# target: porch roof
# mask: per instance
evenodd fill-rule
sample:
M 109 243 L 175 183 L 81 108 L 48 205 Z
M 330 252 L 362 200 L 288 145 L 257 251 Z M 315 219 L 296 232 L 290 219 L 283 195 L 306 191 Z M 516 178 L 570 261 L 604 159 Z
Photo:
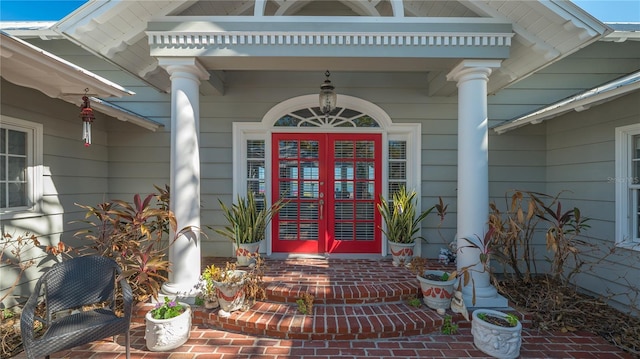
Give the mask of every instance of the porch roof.
M 326 2 L 293 0 L 284 2 L 250 1 L 126 1 L 118 0 L 98 1 L 92 0 L 56 24 L 53 29 L 91 52 L 107 59 L 162 91 L 169 91 L 170 85 L 168 75 L 151 52 L 157 41 L 153 36 L 148 40 L 147 33 L 155 25 L 174 18 L 187 22 L 196 14 L 218 21 L 224 17 L 244 17 L 248 22 L 277 23 L 294 19 L 312 21 L 318 14 L 323 21 L 348 21 L 359 26 L 370 27 L 364 33 L 375 35 L 378 30 L 386 36 L 395 33 L 385 22 L 400 24 L 421 21 L 437 22 L 440 27 L 491 21 L 511 25 L 514 34 L 501 68 L 493 72 L 489 84 L 489 93 L 494 93 L 565 57 L 600 38 L 612 30 L 578 7 L 567 1 L 450 1 L 398 1 L 360 2 L 341 0 Z M 428 73 L 427 87 L 429 96 L 451 96 L 457 91 L 456 84 L 446 80 L 446 75 L 467 53 L 459 53 L 454 58 L 438 48 L 430 60 L 427 52 L 403 55 L 402 61 L 389 60 L 389 50 L 370 53 L 366 50 L 344 56 L 331 56 L 340 51 L 342 44 L 330 43 L 323 47 L 324 52 L 309 53 L 304 57 L 305 69 L 311 71 L 323 71 L 329 68 L 334 72 L 345 71 L 410 71 Z M 208 69 L 222 71 L 241 65 L 245 69 L 258 70 L 267 69 L 275 63 L 291 64 L 296 57 L 286 52 L 278 53 L 269 58 L 268 53 L 271 49 L 265 49 L 263 53 L 236 53 L 231 62 L 211 58 L 211 54 L 204 51 L 198 55 L 203 63 L 209 62 Z M 325 26 L 320 33 L 331 37 L 333 29 Z M 504 54 L 498 54 L 496 58 L 504 58 Z M 483 51 L 478 51 L 474 57 L 481 55 Z M 215 93 L 223 94 L 223 88 Z

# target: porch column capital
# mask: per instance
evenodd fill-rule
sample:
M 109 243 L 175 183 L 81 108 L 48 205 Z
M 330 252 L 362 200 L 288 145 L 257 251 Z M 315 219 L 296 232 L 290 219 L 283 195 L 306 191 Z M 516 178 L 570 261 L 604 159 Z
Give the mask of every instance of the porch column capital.
M 184 302 L 194 303 L 196 293 L 195 288 L 200 274 L 201 252 L 199 229 L 200 229 L 200 197 L 199 116 L 199 90 L 200 80 L 208 78 L 208 74 L 195 58 L 160 58 L 159 63 L 171 75 L 171 138 L 170 161 L 170 205 L 177 222 L 177 231 L 190 226 L 193 230 L 181 233 L 170 247 L 168 257 L 170 264 L 169 281 L 162 286 L 162 291 L 166 294 L 180 297 Z
M 208 80 L 210 75 L 201 63 L 194 57 L 160 57 L 158 60 L 158 64 L 167 71 L 170 76 L 176 76 L 192 74 L 197 81 Z
M 447 81 L 455 81 L 459 84 L 464 81 L 474 79 L 480 79 L 486 82 L 493 69 L 500 67 L 502 60 L 463 60 L 450 71 L 447 75 Z
M 447 75 L 448 80 L 457 82 L 458 92 L 458 154 L 457 233 L 458 248 L 466 247 L 464 251 L 458 252 L 457 263 L 458 271 L 470 267 L 474 285 L 463 286 L 463 294 L 467 307 L 506 307 L 508 303 L 506 299 L 498 294 L 496 289 L 491 285 L 489 276 L 480 262 L 480 250 L 469 247 L 468 239 L 475 242 L 479 238 L 483 238 L 487 228 L 489 209 L 488 143 L 487 85 L 492 69 L 500 66 L 500 60 L 464 60 Z M 475 290 L 476 303 L 472 304 L 473 290 Z

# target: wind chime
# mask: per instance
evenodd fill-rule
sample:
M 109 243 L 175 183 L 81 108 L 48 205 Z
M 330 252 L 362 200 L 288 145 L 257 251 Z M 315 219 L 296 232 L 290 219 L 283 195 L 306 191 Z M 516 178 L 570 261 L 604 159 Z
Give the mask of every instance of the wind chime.
M 90 102 L 87 94 L 89 90 L 87 87 L 85 90 L 85 95 L 82 97 L 83 103 L 81 106 L 80 116 L 83 122 L 82 138 L 84 141 L 84 146 L 87 147 L 91 144 L 91 126 L 95 118 L 93 110 L 90 106 Z

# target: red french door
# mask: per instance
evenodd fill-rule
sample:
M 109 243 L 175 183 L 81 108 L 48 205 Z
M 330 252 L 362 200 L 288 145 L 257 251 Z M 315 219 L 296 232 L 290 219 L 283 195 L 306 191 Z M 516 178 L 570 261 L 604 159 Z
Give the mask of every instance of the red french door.
M 272 252 L 305 253 L 381 253 L 380 216 L 376 208 L 381 190 L 381 160 L 382 162 L 381 134 L 322 134 L 278 133 L 272 136 L 274 178 L 272 191 L 274 199 L 285 197 L 286 204 L 274 218 L 272 224 Z

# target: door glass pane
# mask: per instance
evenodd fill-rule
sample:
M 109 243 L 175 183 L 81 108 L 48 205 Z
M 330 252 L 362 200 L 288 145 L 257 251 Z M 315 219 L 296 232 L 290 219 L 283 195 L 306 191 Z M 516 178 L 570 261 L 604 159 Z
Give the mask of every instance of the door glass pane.
M 374 240 L 374 231 L 375 229 L 373 223 L 356 223 L 356 236 L 357 240 L 362 241 L 370 241 Z
M 281 221 L 279 224 L 278 237 L 281 240 L 295 240 L 297 239 L 298 231 L 297 223 L 294 223 Z
M 302 181 L 300 186 L 301 190 L 301 197 L 305 198 L 306 199 L 312 198 L 316 199 L 319 198 L 319 189 L 318 182 L 316 181 Z
M 357 189 L 356 190 L 356 194 L 355 198 L 358 200 L 371 200 L 373 199 L 375 194 L 374 189 L 374 183 L 372 182 L 358 182 L 356 185 Z
M 356 179 L 373 180 L 375 179 L 374 172 L 375 168 L 374 167 L 374 163 L 372 162 L 356 162 Z
M 301 223 L 300 226 L 300 240 L 310 240 L 317 241 L 318 239 L 318 224 L 317 222 L 315 223 Z
M 304 162 L 301 162 L 302 170 L 300 177 L 301 179 L 312 180 L 318 180 L 319 178 L 319 162 L 317 161 L 308 161 Z
M 354 238 L 353 222 L 349 222 L 351 223 L 336 223 L 334 227 L 335 232 L 334 235 L 337 241 L 338 240 L 353 240 Z
M 353 141 L 336 141 L 334 145 L 334 156 L 335 158 L 346 159 L 353 158 Z
M 297 181 L 280 181 L 279 186 L 279 193 L 281 197 L 288 198 L 297 198 L 298 194 L 298 185 Z
M 336 162 L 334 166 L 334 178 L 337 180 L 351 180 L 354 178 L 353 163 L 351 162 Z
M 298 141 L 292 140 L 281 140 L 278 144 L 279 158 L 298 158 Z
M 299 218 L 302 220 L 317 220 L 318 218 L 319 209 L 318 207 L 318 203 L 314 201 L 315 202 L 301 203 Z
M 301 141 L 300 144 L 300 158 L 313 158 L 315 159 L 319 157 L 319 142 L 317 141 Z
M 298 162 L 296 161 L 280 161 L 279 166 L 279 178 L 282 179 L 297 179 L 298 177 Z
M 356 144 L 356 157 L 362 159 L 373 159 L 374 157 L 374 142 L 372 141 L 357 141 Z
M 375 212 L 374 203 L 372 202 L 358 202 L 356 205 L 356 215 L 358 220 L 373 220 L 374 218 L 374 210 Z
M 295 202 L 287 201 L 283 206 L 278 213 L 280 221 L 281 220 L 294 220 L 298 218 L 298 204 L 299 203 Z
M 334 187 L 335 191 L 334 196 L 337 199 L 348 199 L 353 198 L 354 186 L 352 181 L 335 181 L 334 183 Z
M 334 218 L 339 221 L 350 220 L 354 220 L 354 216 L 353 209 L 354 211 L 354 206 L 352 202 L 345 202 L 341 201 L 335 203 L 335 211 Z

